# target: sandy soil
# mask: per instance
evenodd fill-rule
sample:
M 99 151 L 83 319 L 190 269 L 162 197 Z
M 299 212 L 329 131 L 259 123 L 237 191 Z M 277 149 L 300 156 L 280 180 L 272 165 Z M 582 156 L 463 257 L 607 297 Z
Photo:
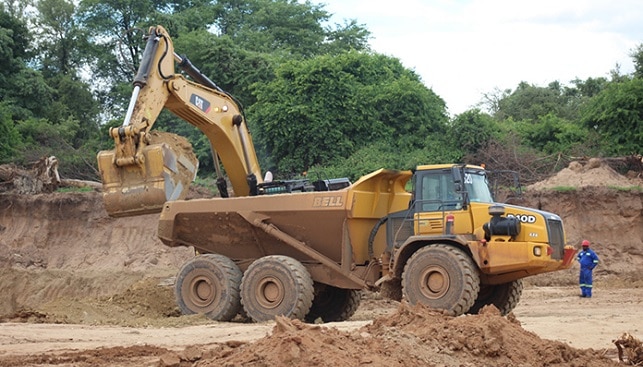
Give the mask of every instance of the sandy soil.
M 515 316 L 525 330 L 535 333 L 543 339 L 556 340 L 577 348 L 594 348 L 615 358 L 616 349 L 613 342 L 626 332 L 635 335 L 643 333 L 643 320 L 640 316 L 643 308 L 643 288 L 627 289 L 596 289 L 593 299 L 579 298 L 575 287 L 531 287 L 525 289 L 519 305 L 514 311 Z M 4 323 L 0 329 L 0 357 L 8 355 L 24 355 L 122 346 L 151 345 L 176 350 L 195 344 L 224 343 L 230 341 L 253 341 L 270 334 L 275 323 L 251 324 L 236 322 L 216 322 L 201 320 L 205 324 L 182 327 L 132 327 L 68 324 Z M 352 319 L 346 322 L 326 323 L 324 327 L 347 331 L 359 329 L 378 317 L 387 317 L 395 313 L 399 306 L 397 302 L 378 299 L 366 299 Z
M 165 248 L 156 237 L 156 215 L 148 215 L 132 218 L 109 218 L 103 210 L 99 193 L 20 195 L 13 193 L 0 194 L 0 367 L 7 366 L 334 366 L 354 365 L 387 366 L 618 366 L 614 341 L 627 333 L 639 338 L 643 335 L 642 305 L 643 299 L 643 198 L 638 181 L 625 180 L 601 165 L 564 170 L 548 182 L 529 188 L 520 204 L 558 213 L 563 218 L 569 244 L 589 237 L 602 260 L 595 273 L 595 289 L 593 299 L 578 298 L 577 269 L 527 278 L 521 301 L 512 314 L 502 318 L 494 308 L 485 309 L 481 314 L 453 317 L 418 306 L 412 307 L 366 292 L 357 313 L 347 322 L 312 325 L 282 318 L 262 324 L 212 322 L 201 316 L 180 316 L 172 294 L 173 277 L 180 265 L 194 254 L 190 248 Z M 551 190 L 557 186 L 576 186 L 578 190 Z

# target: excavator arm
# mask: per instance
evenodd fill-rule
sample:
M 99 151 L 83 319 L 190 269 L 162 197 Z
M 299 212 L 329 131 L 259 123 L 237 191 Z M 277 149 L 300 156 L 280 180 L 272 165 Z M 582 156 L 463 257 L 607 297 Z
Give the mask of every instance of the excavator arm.
M 165 108 L 202 131 L 210 141 L 219 180 L 219 187 L 222 196 L 228 196 L 218 166 L 218 157 L 225 168 L 236 196 L 256 195 L 262 177 L 253 143 L 240 106 L 231 95 L 223 91 L 193 66 L 187 59 L 176 54 L 167 31 L 161 25 L 149 29 L 147 43 L 139 69 L 134 81 L 134 90 L 123 124 L 109 131 L 115 145 L 114 150 L 99 152 L 97 159 L 103 185 L 105 209 L 112 216 L 128 216 L 156 212 L 160 212 L 165 202 L 184 198 L 190 183 L 195 177 L 198 164 L 195 156 L 186 140 L 174 135 L 169 138 L 156 133 L 151 130 L 160 112 Z M 175 61 L 193 80 L 186 79 L 183 75 L 175 73 Z

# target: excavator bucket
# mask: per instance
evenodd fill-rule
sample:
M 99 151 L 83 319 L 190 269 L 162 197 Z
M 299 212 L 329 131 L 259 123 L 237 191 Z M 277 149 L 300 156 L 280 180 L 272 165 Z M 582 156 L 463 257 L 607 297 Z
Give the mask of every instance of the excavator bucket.
M 142 164 L 133 164 L 121 166 L 116 165 L 116 154 L 115 150 L 99 152 L 97 157 L 99 169 L 103 184 L 103 194 L 104 206 L 109 215 L 113 217 L 121 217 L 160 212 L 167 201 L 184 199 L 187 194 L 190 183 L 194 180 L 198 167 L 198 161 L 186 139 L 174 134 L 164 133 L 154 131 L 149 134 L 151 144 L 144 147 L 142 153 L 144 158 Z

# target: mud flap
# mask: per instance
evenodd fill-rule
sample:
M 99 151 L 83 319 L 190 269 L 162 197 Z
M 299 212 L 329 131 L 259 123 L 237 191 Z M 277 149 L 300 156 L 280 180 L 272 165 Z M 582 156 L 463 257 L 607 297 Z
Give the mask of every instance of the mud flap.
M 564 247 L 564 253 L 562 265 L 560 268 L 562 269 L 566 269 L 571 267 L 573 259 L 574 259 L 576 252 L 576 251 L 573 247 L 568 245 Z
M 140 165 L 131 165 L 119 167 L 115 165 L 115 151 L 103 151 L 98 154 L 98 164 L 103 184 L 103 199 L 105 208 L 108 214 L 113 217 L 122 217 L 161 212 L 165 201 L 185 199 L 190 183 L 195 178 L 198 165 L 196 157 L 175 152 L 167 143 L 148 145 L 143 149 L 144 163 Z

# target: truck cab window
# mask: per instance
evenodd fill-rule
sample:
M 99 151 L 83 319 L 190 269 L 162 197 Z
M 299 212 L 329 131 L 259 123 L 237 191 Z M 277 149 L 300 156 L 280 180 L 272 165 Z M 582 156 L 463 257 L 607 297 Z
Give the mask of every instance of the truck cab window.
M 465 187 L 469 196 L 469 201 L 473 202 L 486 203 L 493 203 L 494 201 L 491 193 L 488 186 L 486 176 L 484 173 L 476 172 L 466 172 L 464 181 Z
M 427 172 L 422 175 L 420 180 L 421 188 L 420 192 L 421 196 L 419 200 L 421 211 L 434 211 L 457 210 L 462 209 L 462 195 L 456 192 L 451 172 L 441 171 L 435 172 Z

